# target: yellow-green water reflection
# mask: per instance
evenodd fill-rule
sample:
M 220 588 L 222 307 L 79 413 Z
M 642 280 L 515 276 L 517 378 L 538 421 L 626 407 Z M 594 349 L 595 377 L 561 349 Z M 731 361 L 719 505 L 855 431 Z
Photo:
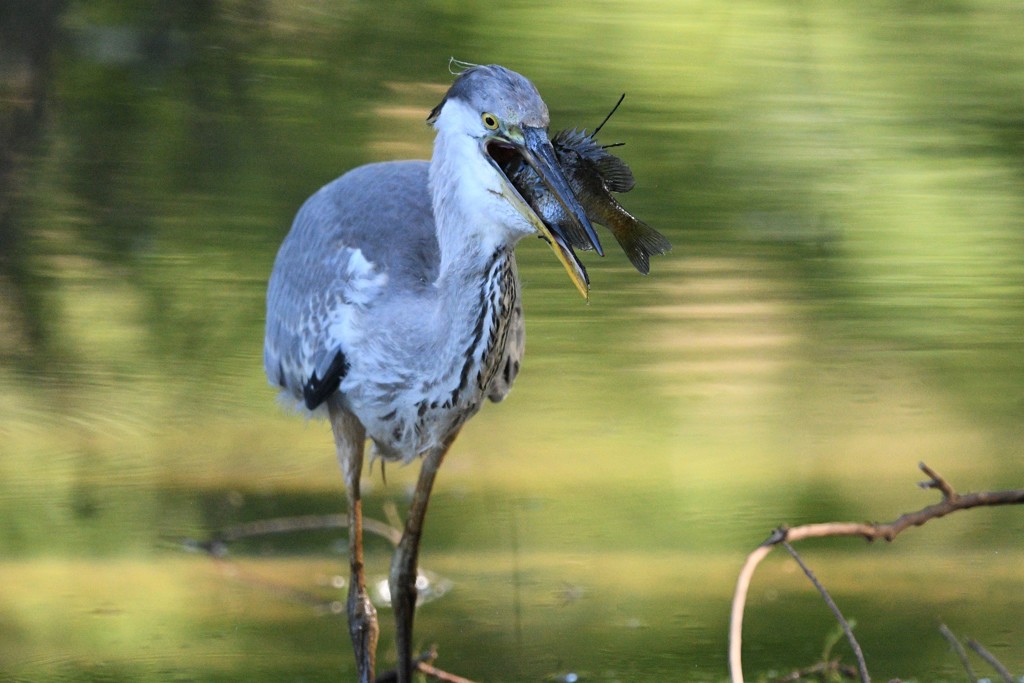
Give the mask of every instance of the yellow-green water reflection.
M 80 2 L 53 14 L 52 71 L 36 70 L 13 36 L 0 56 L 4 131 L 45 91 L 45 116 L 31 119 L 2 151 L 12 162 L 0 209 L 0 678 L 19 680 L 334 680 L 351 665 L 342 620 L 331 611 L 339 534 L 323 532 L 241 544 L 224 561 L 185 552 L 180 543 L 242 520 L 340 511 L 344 501 L 327 428 L 282 412 L 260 371 L 264 283 L 277 246 L 301 200 L 345 169 L 370 160 L 429 155 L 431 135 L 422 122 L 448 83 L 447 58 L 502 62 L 536 80 L 558 126 L 595 126 L 623 90 L 628 99 L 602 133 L 632 166 L 639 182 L 622 203 L 671 238 L 676 247 L 642 279 L 619 253 L 588 264 L 594 291 L 584 306 L 542 243 L 519 248 L 528 320 L 528 358 L 512 396 L 470 422 L 442 470 L 424 544 L 423 565 L 454 583 L 450 594 L 424 606 L 416 624 L 420 645 L 439 644 L 442 666 L 484 681 L 536 680 L 575 672 L 589 680 L 724 680 L 727 607 L 741 559 L 777 524 L 838 519 L 889 519 L 937 499 L 913 486 L 923 459 L 964 491 L 1021 486 L 1024 403 L 1024 20 L 1014 2 L 899 6 L 775 2 L 504 5 L 400 4 L 384 14 L 376 4 L 223 1 L 206 3 Z M 857 626 L 874 677 L 963 680 L 936 624 L 978 639 L 1018 673 L 1024 670 L 1021 627 L 1022 515 L 1013 508 L 970 511 L 908 532 L 893 545 L 808 544 L 807 557 Z M 778 556 L 757 575 L 747 622 L 747 672 L 756 677 L 813 663 L 832 624 L 828 612 L 787 561 Z M 370 515 L 405 500 L 415 470 L 393 468 L 368 480 Z M 0 30 L 38 36 L 18 22 L 40 17 L 13 4 Z M 372 548 L 373 571 L 384 574 L 387 545 Z

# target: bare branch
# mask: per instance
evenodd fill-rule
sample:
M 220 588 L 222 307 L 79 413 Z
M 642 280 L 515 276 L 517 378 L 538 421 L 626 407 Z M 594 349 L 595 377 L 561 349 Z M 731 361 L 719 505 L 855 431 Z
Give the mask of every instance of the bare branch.
M 932 479 L 920 485 L 924 488 L 933 488 L 942 492 L 943 500 L 914 512 L 907 513 L 888 523 L 873 523 L 839 522 L 805 525 L 783 530 L 783 540 L 793 542 L 808 538 L 846 536 L 861 536 L 870 541 L 881 539 L 892 541 L 899 533 L 912 526 L 920 526 L 933 519 L 939 518 L 956 511 L 981 506 L 995 506 L 1024 503 L 1024 489 L 958 494 L 948 482 L 922 462 L 919 466 Z M 772 538 L 765 542 L 770 543 Z
M 773 547 L 781 543 L 791 543 L 810 538 L 859 536 L 871 541 L 882 539 L 892 542 L 899 533 L 912 526 L 920 526 L 933 519 L 937 519 L 956 511 L 983 506 L 997 506 L 1024 503 L 1024 489 L 958 494 L 950 483 L 923 462 L 918 467 L 931 479 L 922 483 L 921 487 L 940 491 L 943 497 L 940 502 L 903 515 L 887 523 L 835 522 L 776 528 L 764 542 L 749 554 L 741 570 L 734 594 L 730 620 L 729 643 L 729 661 L 731 682 L 743 683 L 741 651 L 742 647 L 742 623 L 746 600 L 751 580 L 758 564 L 766 557 Z
M 749 554 L 741 570 L 738 578 L 733 600 L 730 621 L 729 646 L 729 665 L 732 683 L 743 683 L 741 653 L 742 631 L 742 624 L 746 599 L 751 579 L 759 562 L 771 552 L 773 545 L 763 544 Z

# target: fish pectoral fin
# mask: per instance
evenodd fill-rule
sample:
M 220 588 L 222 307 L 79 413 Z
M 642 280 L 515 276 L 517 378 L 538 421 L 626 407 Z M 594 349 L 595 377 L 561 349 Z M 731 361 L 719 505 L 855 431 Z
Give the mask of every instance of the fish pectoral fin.
M 603 158 L 596 162 L 596 168 L 603 181 L 606 188 L 612 192 L 623 193 L 631 191 L 635 185 L 635 178 L 629 166 L 622 159 L 607 153 Z

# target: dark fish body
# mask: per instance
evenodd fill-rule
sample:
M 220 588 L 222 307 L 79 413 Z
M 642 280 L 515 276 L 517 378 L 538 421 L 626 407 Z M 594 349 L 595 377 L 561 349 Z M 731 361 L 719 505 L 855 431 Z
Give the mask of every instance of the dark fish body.
M 646 275 L 650 268 L 650 255 L 666 253 L 672 246 L 665 237 L 630 213 L 612 196 L 612 192 L 628 192 L 634 187 L 635 179 L 628 165 L 599 144 L 593 135 L 577 129 L 562 130 L 551 139 L 559 165 L 591 222 L 599 223 L 609 229 L 637 271 Z M 593 248 L 587 236 L 579 230 L 563 206 L 527 165 L 522 164 L 510 173 L 509 178 L 542 220 L 565 235 L 569 246 L 577 249 L 588 250 Z

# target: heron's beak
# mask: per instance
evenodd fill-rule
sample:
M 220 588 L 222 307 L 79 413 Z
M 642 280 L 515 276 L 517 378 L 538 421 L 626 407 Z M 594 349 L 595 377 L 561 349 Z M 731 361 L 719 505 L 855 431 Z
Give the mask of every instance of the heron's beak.
M 498 134 L 492 140 L 499 145 L 511 148 L 532 168 L 545 186 L 561 205 L 580 232 L 585 233 L 600 256 L 604 253 L 594 229 L 558 164 L 554 150 L 544 128 L 522 127 L 522 135 L 511 132 Z M 503 186 L 503 195 L 517 211 L 525 217 L 549 244 L 572 281 L 584 298 L 588 298 L 589 280 L 585 270 L 570 246 L 568 239 L 557 226 L 548 225 L 526 201 L 503 172 L 506 181 Z

